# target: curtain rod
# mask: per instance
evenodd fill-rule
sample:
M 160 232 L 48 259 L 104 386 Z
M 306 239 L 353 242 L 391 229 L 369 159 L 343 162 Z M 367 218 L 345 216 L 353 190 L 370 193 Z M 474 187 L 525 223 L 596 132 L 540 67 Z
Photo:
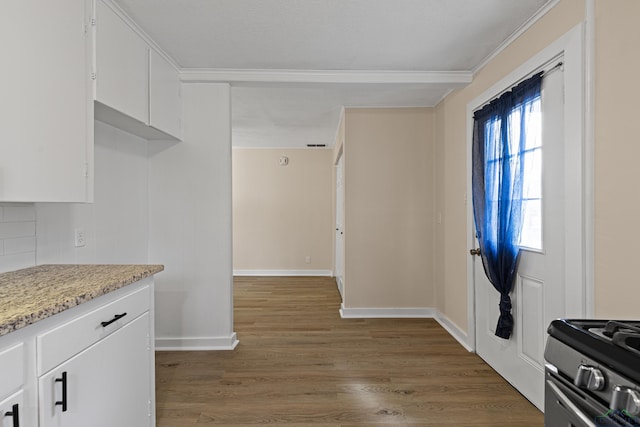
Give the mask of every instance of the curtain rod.
M 533 72 L 520 79 L 509 88 L 502 92 L 503 93 L 508 91 L 515 87 L 522 82 L 530 78 L 538 73 L 541 73 L 541 77 L 543 78 L 555 71 L 559 69 L 562 70 L 564 62 L 561 60 L 551 67 L 545 70 L 548 64 L 558 60 L 558 56 L 556 58 L 548 62 L 544 65 L 540 67 Z
M 563 67 L 564 63 L 561 61 L 554 66 L 547 70 L 543 71 L 542 76 L 543 77 L 544 77 L 549 74 L 558 69 L 560 69 Z
M 533 72 L 518 80 L 511 85 L 506 88 L 498 93 L 472 111 L 478 111 L 488 104 L 493 100 L 498 98 L 515 87 L 520 83 L 524 81 L 538 73 L 542 71 L 542 77 L 544 77 L 559 69 L 562 69 L 564 63 L 562 60 L 562 55 L 555 57 L 551 60 L 547 62 L 543 65 L 539 67 Z M 546 70 L 543 69 L 551 63 L 560 60 L 555 65 Z

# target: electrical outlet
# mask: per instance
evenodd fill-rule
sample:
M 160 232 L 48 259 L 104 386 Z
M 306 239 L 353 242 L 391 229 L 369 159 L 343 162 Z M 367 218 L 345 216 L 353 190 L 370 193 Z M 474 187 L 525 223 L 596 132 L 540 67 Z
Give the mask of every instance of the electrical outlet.
M 307 255 L 305 258 L 305 262 L 306 264 L 310 264 L 311 262 L 311 257 Z
M 81 228 L 77 229 L 75 229 L 74 238 L 75 243 L 75 247 L 83 247 L 86 245 L 86 241 L 85 230 Z

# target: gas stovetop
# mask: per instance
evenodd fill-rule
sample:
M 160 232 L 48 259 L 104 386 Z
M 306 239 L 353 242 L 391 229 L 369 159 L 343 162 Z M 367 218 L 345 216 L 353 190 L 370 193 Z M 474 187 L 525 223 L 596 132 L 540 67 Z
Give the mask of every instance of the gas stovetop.
M 618 321 L 596 320 L 560 319 L 552 322 L 548 329 L 549 335 L 570 346 L 585 355 L 593 359 L 635 382 L 640 385 L 640 321 Z

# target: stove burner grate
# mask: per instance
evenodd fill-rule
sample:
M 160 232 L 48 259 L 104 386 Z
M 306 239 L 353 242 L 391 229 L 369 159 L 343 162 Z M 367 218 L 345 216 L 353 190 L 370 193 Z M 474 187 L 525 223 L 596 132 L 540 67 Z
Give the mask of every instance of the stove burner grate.
M 640 320 L 621 319 L 614 321 L 610 321 L 599 319 L 558 319 L 551 322 L 548 329 L 549 335 L 578 351 L 588 357 L 634 382 L 636 385 L 640 385 Z
M 628 331 L 631 333 L 635 332 L 636 334 L 640 334 L 640 327 L 631 324 L 626 322 L 616 321 L 608 321 L 605 326 L 603 334 L 609 337 L 613 337 L 616 332 L 623 331 Z
M 629 350 L 638 354 L 640 354 L 640 327 L 629 324 L 629 323 L 617 321 L 610 321 L 606 323 L 602 335 L 609 337 L 615 345 Z

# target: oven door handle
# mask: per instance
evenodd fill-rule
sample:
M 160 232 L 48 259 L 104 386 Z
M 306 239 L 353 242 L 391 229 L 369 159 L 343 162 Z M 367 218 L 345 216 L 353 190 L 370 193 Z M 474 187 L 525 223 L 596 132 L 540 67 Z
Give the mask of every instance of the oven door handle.
M 573 402 L 561 391 L 559 387 L 550 380 L 546 380 L 547 384 L 558 400 L 565 408 L 570 415 L 574 415 L 575 421 L 581 423 L 578 427 L 597 427 L 594 421 L 593 421 Z

